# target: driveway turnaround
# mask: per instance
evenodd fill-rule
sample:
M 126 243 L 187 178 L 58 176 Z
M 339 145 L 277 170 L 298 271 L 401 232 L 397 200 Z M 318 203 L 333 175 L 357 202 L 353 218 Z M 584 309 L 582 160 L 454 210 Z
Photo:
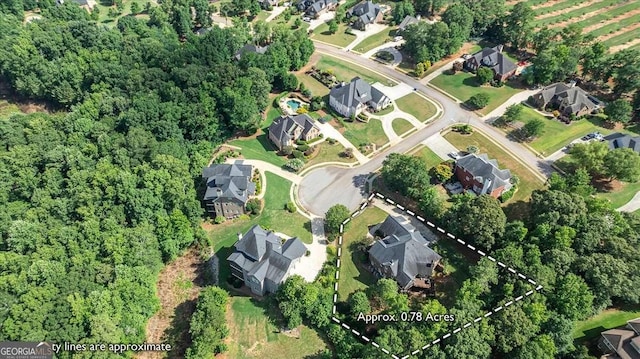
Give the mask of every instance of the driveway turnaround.
M 413 88 L 405 83 L 400 83 L 394 86 L 386 86 L 380 83 L 374 83 L 372 86 L 382 92 L 392 100 L 394 101 L 409 94 L 413 92 Z
M 447 155 L 453 152 L 458 152 L 458 149 L 449 142 L 439 133 L 437 133 L 423 141 L 422 143 L 428 147 L 441 158 L 444 160 L 448 160 L 452 158 Z

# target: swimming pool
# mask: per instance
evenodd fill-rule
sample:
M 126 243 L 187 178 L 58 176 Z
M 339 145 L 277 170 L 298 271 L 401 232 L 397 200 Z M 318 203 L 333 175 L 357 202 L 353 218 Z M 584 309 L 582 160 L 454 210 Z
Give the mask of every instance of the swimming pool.
M 286 102 L 287 104 L 294 112 L 298 110 L 298 109 L 301 105 L 302 104 L 298 101 L 291 99 Z

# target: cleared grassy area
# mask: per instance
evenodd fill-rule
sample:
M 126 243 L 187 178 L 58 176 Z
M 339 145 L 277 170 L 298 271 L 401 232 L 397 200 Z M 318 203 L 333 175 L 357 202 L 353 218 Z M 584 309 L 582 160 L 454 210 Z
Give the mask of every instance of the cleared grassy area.
M 285 25 L 291 29 L 296 29 L 294 24 L 297 18 L 302 18 L 302 16 L 298 15 L 292 15 L 288 21 L 285 20 L 284 14 L 280 14 L 277 18 L 278 19 L 271 22 L 270 23 L 277 25 Z M 300 26 L 299 29 L 305 29 L 305 30 L 310 26 L 309 23 L 302 21 Z
M 302 82 L 306 88 L 310 90 L 313 96 L 325 96 L 329 94 L 330 89 L 317 80 L 310 76 L 305 74 L 295 74 L 301 84 Z
M 370 119 L 369 123 L 363 123 L 358 121 L 350 122 L 344 122 L 345 132 L 343 133 L 344 137 L 352 143 L 356 148 L 363 144 L 367 144 L 371 143 L 375 144 L 378 148 L 386 144 L 389 140 L 384 132 L 381 121 L 374 119 Z
M 395 101 L 399 109 L 412 115 L 418 119 L 419 121 L 424 122 L 433 116 L 437 113 L 436 107 L 429 101 L 418 95 L 414 93 L 411 93 Z
M 597 117 L 593 117 L 572 122 L 568 125 L 556 119 L 545 117 L 528 107 L 524 107 L 519 121 L 526 123 L 534 119 L 539 119 L 544 122 L 543 134 L 528 144 L 543 155 L 548 156 L 561 149 L 572 141 L 585 135 L 596 131 L 606 135 L 614 131 L 603 127 L 603 120 Z
M 270 12 L 263 10 L 251 21 L 254 23 L 261 20 L 266 20 L 271 14 Z
M 606 1 L 597 2 L 593 4 L 588 6 L 563 13 L 555 16 L 542 19 L 535 20 L 532 24 L 536 27 L 542 27 L 548 25 L 554 24 L 559 22 L 568 20 L 572 18 L 579 17 L 597 10 L 606 7 L 619 3 L 619 0 L 604 0 Z
M 506 203 L 521 201 L 527 202 L 533 190 L 539 189 L 544 187 L 544 183 L 532 174 L 530 170 L 514 158 L 483 135 L 476 131 L 470 135 L 464 135 L 454 132 L 447 133 L 444 137 L 459 150 L 465 150 L 470 144 L 478 147 L 480 153 L 487 153 L 490 158 L 497 160 L 500 167 L 508 169 L 514 174 L 519 177 L 520 181 L 518 189 L 511 200 Z
M 376 207 L 370 207 L 352 220 L 349 224 L 344 234 L 342 252 L 338 294 L 340 300 L 346 300 L 349 294 L 359 289 L 363 289 L 376 282 L 375 278 L 362 264 L 365 259 L 364 254 L 358 250 L 358 242 L 367 236 L 368 227 L 382 222 L 386 218 L 387 213 Z
M 244 158 L 250 159 L 261 160 L 278 166 L 282 166 L 287 162 L 286 158 L 277 155 L 277 150 L 268 138 L 265 132 L 254 138 L 238 140 L 234 140 L 229 142 L 230 145 L 237 146 L 241 148 L 240 152 Z M 276 115 L 273 111 L 271 115 Z
M 327 346 L 317 332 L 304 325 L 300 327 L 300 337 L 296 338 L 285 335 L 279 332 L 279 327 L 275 324 L 276 320 L 273 313 L 278 313 L 277 304 L 269 298 L 260 301 L 247 297 L 231 296 L 227 316 L 227 321 L 230 331 L 228 338 L 228 351 L 223 356 L 230 358 L 267 358 L 282 359 L 312 357 L 325 350 Z
M 305 167 L 309 167 L 320 163 L 327 162 L 340 162 L 351 163 L 356 161 L 342 156 L 340 154 L 344 151 L 344 147 L 340 144 L 336 142 L 336 143 L 332 145 L 325 141 L 317 146 L 320 148 L 317 151 L 315 156 L 307 161 Z
M 382 31 L 372 35 L 366 38 L 355 47 L 353 51 L 364 53 L 384 44 L 386 42 L 390 40 L 396 34 L 397 27 L 390 27 L 392 28 L 387 28 Z
M 5 100 L 0 100 L 0 117 L 8 117 L 14 114 L 21 113 L 22 113 L 20 109 L 17 105 L 10 103 Z
M 427 168 L 431 168 L 439 164 L 445 160 L 441 158 L 427 146 L 424 146 L 418 150 L 413 155 L 422 159 L 426 164 Z
M 312 36 L 314 39 L 341 47 L 345 47 L 346 46 L 356 39 L 355 35 L 350 34 L 346 33 L 347 28 L 348 30 L 348 25 L 343 23 L 339 24 L 337 32 L 334 34 L 329 33 L 329 26 L 326 22 L 314 29 Z
M 99 10 L 98 22 L 101 23 L 107 24 L 111 26 L 116 25 L 118 18 L 132 14 L 131 13 L 131 4 L 135 2 L 139 5 L 141 11 L 138 16 L 146 14 L 144 11 L 145 7 L 148 2 L 153 6 L 157 6 L 157 2 L 148 0 L 123 0 L 123 10 L 117 17 L 113 18 L 109 16 L 109 8 L 117 8 L 114 6 L 108 6 L 109 2 L 104 0 L 97 0 L 94 9 L 98 8 Z
M 401 135 L 410 130 L 414 128 L 414 126 L 408 121 L 402 118 L 395 118 L 392 123 L 392 127 L 394 131 L 397 135 Z
M 640 38 L 640 28 L 623 33 L 617 36 L 610 38 L 602 43 L 607 47 L 611 47 L 625 44 L 635 39 Z
M 368 82 L 371 83 L 379 82 L 388 86 L 396 85 L 396 83 L 376 73 L 352 63 L 344 61 L 334 57 L 326 55 L 321 55 L 316 65 L 316 67 L 322 70 L 332 70 L 334 75 L 340 81 L 350 82 L 352 78 L 358 76 Z
M 584 28 L 597 24 L 601 22 L 606 21 L 615 17 L 629 12 L 640 8 L 640 2 L 631 2 L 615 8 L 609 11 L 599 14 L 593 16 L 578 23 Z
M 503 87 L 482 86 L 478 86 L 475 78 L 475 74 L 464 72 L 460 72 L 454 75 L 446 73 L 438 76 L 429 83 L 441 89 L 465 103 L 471 96 L 481 93 L 486 93 L 490 98 L 488 106 L 478 111 L 486 115 L 516 94 L 522 90 L 512 87 L 508 81 Z
M 618 208 L 624 205 L 629 202 L 638 191 L 640 191 L 640 183 L 632 183 L 622 182 L 622 188 L 616 191 L 599 193 L 598 192 L 597 196 L 610 200 L 613 208 Z
M 636 24 L 640 22 L 640 15 L 635 15 L 630 17 L 616 21 L 610 24 L 604 26 L 589 33 L 595 37 L 597 37 L 615 32 L 620 30 L 628 26 Z
M 598 337 L 602 331 L 603 331 L 625 325 L 628 320 L 634 319 L 640 317 L 640 307 L 625 310 L 615 309 L 611 309 L 605 310 L 599 314 L 588 319 L 577 323 L 573 332 L 573 338 L 580 343 Z

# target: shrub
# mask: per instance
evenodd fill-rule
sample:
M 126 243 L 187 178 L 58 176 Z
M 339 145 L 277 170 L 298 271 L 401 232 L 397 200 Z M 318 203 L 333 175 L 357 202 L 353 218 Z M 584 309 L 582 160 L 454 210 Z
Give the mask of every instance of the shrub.
M 476 154 L 479 150 L 477 146 L 473 145 L 468 145 L 466 149 L 468 153 Z
M 296 212 L 297 208 L 294 202 L 292 201 L 288 201 L 290 202 L 286 203 L 284 209 L 291 213 L 292 213 Z
M 292 146 L 283 146 L 282 150 L 281 148 L 281 153 L 286 156 L 288 156 L 292 154 L 294 149 Z
M 305 144 L 301 145 L 300 144 L 297 148 L 298 151 L 304 152 L 308 150 L 309 149 L 309 145 Z
M 327 138 L 326 143 L 327 141 L 330 145 L 334 145 L 337 141 L 336 139 L 332 138 Z
M 217 224 L 221 224 L 225 222 L 226 220 L 227 219 L 223 216 L 216 216 L 214 220 L 214 223 Z
M 477 94 L 472 96 L 467 102 L 468 105 L 475 109 L 480 109 L 485 107 L 488 105 L 490 98 L 488 94 L 484 93 L 479 93 Z
M 296 140 L 296 145 L 301 146 L 299 145 L 304 145 L 308 144 L 308 142 L 303 140 Z
M 253 198 L 248 201 L 246 205 L 246 211 L 250 213 L 256 215 L 260 214 L 261 208 L 261 202 L 258 198 Z
M 463 134 L 470 134 L 473 132 L 473 128 L 470 125 L 466 124 L 462 124 L 460 125 L 456 125 L 452 127 L 452 130 L 455 132 L 459 132 Z
M 313 147 L 308 147 L 310 148 L 305 151 L 304 150 L 304 155 L 307 156 L 309 156 L 314 153 L 315 147 L 311 146 Z
M 304 153 L 298 150 L 294 150 L 293 153 L 293 157 L 296 159 L 303 159 L 304 157 Z
M 504 192 L 503 193 L 500 197 L 499 200 L 503 203 L 507 201 L 512 198 L 515 192 L 516 188 L 516 187 L 514 184 L 508 191 Z
M 305 162 L 301 159 L 295 158 L 290 160 L 283 166 L 286 168 L 295 172 L 299 171 L 302 167 L 304 167 Z
M 354 153 L 353 148 L 345 148 L 345 149 L 342 153 L 343 156 L 347 158 L 352 158 L 354 157 Z

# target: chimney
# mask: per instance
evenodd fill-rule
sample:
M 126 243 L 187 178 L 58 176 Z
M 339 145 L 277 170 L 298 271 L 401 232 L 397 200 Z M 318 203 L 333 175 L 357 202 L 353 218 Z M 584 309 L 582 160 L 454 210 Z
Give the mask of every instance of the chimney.
M 239 232 L 237 233 L 238 239 L 239 240 L 241 240 L 243 236 L 241 232 Z

